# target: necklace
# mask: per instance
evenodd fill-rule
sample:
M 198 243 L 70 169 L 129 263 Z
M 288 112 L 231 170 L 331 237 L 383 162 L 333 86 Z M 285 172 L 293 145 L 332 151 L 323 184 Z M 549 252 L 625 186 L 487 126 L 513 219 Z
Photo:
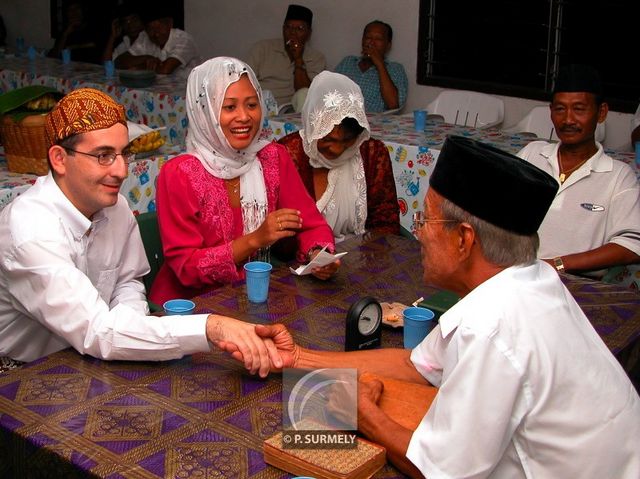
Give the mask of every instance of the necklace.
M 570 169 L 565 171 L 563 167 L 562 156 L 560 150 L 558 150 L 558 156 L 560 172 L 559 178 L 560 184 L 563 184 L 569 175 L 571 174 L 583 165 L 589 158 L 583 160 L 575 166 Z
M 233 194 L 239 193 L 238 192 L 240 183 L 240 179 L 238 178 L 237 182 L 234 184 L 233 184 L 227 180 L 225 180 L 226 183 L 228 187 L 231 187 Z

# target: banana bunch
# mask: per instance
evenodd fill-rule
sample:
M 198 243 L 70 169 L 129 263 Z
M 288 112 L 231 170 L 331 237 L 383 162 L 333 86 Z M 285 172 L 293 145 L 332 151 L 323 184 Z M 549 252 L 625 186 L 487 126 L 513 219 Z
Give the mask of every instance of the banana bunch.
M 152 131 L 134 139 L 130 144 L 128 149 L 133 153 L 141 153 L 155 150 L 161 147 L 165 143 L 165 139 L 161 137 L 159 131 Z
M 53 108 L 57 102 L 53 94 L 45 94 L 26 103 L 25 107 L 29 110 L 49 110 Z

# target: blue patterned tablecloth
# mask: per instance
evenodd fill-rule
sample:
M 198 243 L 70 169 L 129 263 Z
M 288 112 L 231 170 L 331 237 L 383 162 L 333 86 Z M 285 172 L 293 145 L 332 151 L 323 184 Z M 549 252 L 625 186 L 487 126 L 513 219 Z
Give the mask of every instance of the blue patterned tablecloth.
M 180 153 L 181 147 L 174 145 L 165 145 L 154 155 L 135 161 L 129 165 L 129 173 L 122 185 L 120 191 L 126 198 L 132 211 L 137 214 L 156 210 L 156 183 L 160 169 L 165 162 Z M 37 179 L 37 175 L 15 173 L 9 172 L 2 150 L 0 147 L 0 211 L 14 199 L 28 189 Z
M 117 78 L 106 78 L 103 66 L 74 62 L 64 66 L 60 60 L 38 57 L 32 61 L 22 58 L 0 58 L 0 93 L 31 85 L 45 85 L 66 93 L 81 87 L 91 87 L 106 93 L 125 106 L 128 121 L 144 124 L 154 128 L 166 127 L 168 141 L 175 145 L 184 145 L 188 122 L 185 109 L 186 79 L 178 74 L 166 75 L 158 75 L 154 84 L 146 88 L 130 88 L 122 85 Z
M 413 213 L 422 210 L 422 204 L 427 187 L 429 178 L 446 137 L 450 135 L 460 135 L 473 138 L 514 154 L 530 142 L 540 138 L 530 135 L 523 135 L 505 132 L 495 129 L 477 129 L 472 127 L 448 124 L 429 116 L 424 132 L 414 131 L 413 116 L 372 114 L 368 115 L 372 137 L 384 141 L 389 151 L 394 174 L 399 205 L 401 226 L 407 230 L 411 231 Z M 278 139 L 301 128 L 300 114 L 288 114 L 266 118 L 262 133 L 264 139 Z M 640 267 L 614 267 L 607 275 L 605 280 L 625 285 L 633 289 L 640 290 Z M 605 150 L 607 154 L 630 165 L 636 172 L 640 181 L 640 170 L 635 163 L 635 153 Z

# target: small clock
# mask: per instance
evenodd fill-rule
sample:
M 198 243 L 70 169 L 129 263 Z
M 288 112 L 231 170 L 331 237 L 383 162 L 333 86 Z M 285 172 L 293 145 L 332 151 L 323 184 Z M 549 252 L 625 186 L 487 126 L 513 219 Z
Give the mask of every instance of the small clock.
M 382 317 L 382 308 L 379 302 L 373 297 L 365 297 L 350 306 L 346 319 L 345 346 L 345 351 L 350 351 L 377 348 L 381 345 Z

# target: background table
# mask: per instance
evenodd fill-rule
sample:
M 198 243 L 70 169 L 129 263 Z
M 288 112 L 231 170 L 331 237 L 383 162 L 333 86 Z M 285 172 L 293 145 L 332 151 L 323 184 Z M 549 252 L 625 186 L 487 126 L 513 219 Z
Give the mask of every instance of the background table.
M 264 380 L 248 376 L 238 364 L 221 354 L 200 354 L 175 361 L 160 363 L 106 362 L 82 356 L 71 350 L 66 350 L 33 362 L 0 376 L 0 477 L 87 477 L 127 478 L 202 477 L 265 478 L 288 477 L 283 472 L 264 463 L 261 450 L 263 440 L 279 431 L 281 423 L 281 377 L 275 374 Z M 291 275 L 283 265 L 274 269 L 267 304 L 247 303 L 243 282 L 238 282 L 196 298 L 197 311 L 230 315 L 258 323 L 283 322 L 293 331 L 297 341 L 306 347 L 331 350 L 343 350 L 345 315 L 350 305 L 365 295 L 373 295 L 381 301 L 397 301 L 408 304 L 420 296 L 427 297 L 437 290 L 423 286 L 418 242 L 397 236 L 352 238 L 337 247 L 349 251 L 336 278 L 327 282 Z M 610 349 L 620 355 L 636 342 L 640 331 L 640 294 L 622 288 L 567 276 L 564 280 Z M 386 328 L 383 333 L 383 346 L 399 346 L 402 341 L 401 330 Z M 399 473 L 387 465 L 376 477 L 396 477 Z
M 181 148 L 174 145 L 166 145 L 160 149 L 157 154 L 138 160 L 129 164 L 129 174 L 121 186 L 120 191 L 126 198 L 132 211 L 136 214 L 152 211 L 156 211 L 156 183 L 160 169 L 164 163 L 180 152 Z M 8 171 L 2 148 L 0 148 L 0 211 L 14 199 L 28 189 L 37 179 L 37 175 L 14 173 Z
M 154 128 L 167 127 L 166 136 L 171 144 L 184 146 L 187 124 L 185 104 L 186 90 L 186 78 L 178 74 L 166 75 L 158 75 L 154 84 L 146 88 L 131 88 L 121 85 L 117 77 L 107 79 L 102 66 L 87 63 L 73 62 L 67 65 L 56 59 L 38 57 L 33 61 L 23 58 L 0 58 L 0 93 L 30 85 L 45 85 L 56 89 L 65 94 L 75 89 L 83 87 L 95 88 L 108 94 L 125 106 L 128 121 L 144 124 Z

